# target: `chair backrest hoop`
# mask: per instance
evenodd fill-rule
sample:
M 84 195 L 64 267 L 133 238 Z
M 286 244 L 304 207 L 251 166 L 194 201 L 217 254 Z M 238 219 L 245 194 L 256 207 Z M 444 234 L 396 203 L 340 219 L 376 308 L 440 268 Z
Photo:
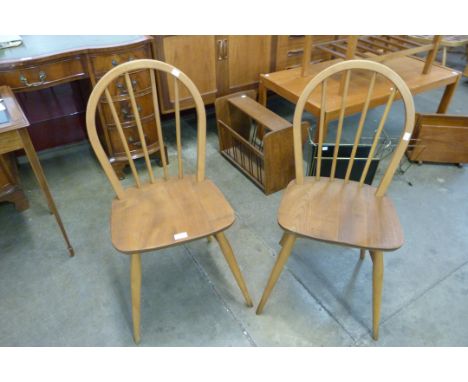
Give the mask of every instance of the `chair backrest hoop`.
M 401 77 L 394 71 L 383 64 L 367 60 L 347 60 L 333 65 L 325 69 L 314 77 L 307 85 L 300 96 L 295 109 L 293 124 L 295 164 L 296 174 L 296 184 L 303 184 L 304 178 L 303 153 L 301 139 L 301 125 L 303 112 L 308 99 L 313 91 L 328 78 L 338 73 L 350 70 L 365 70 L 379 74 L 392 82 L 399 93 L 404 105 L 405 113 L 405 122 L 403 131 L 400 137 L 400 140 L 394 151 L 393 156 L 381 181 L 377 189 L 376 195 L 380 197 L 384 195 L 393 177 L 395 171 L 409 143 L 409 140 L 414 127 L 415 117 L 415 109 L 412 95 L 408 87 Z
M 118 198 L 122 198 L 124 190 L 117 177 L 102 146 L 97 133 L 96 124 L 96 111 L 101 97 L 105 92 L 109 85 L 118 77 L 127 73 L 139 70 L 146 69 L 158 71 L 166 73 L 182 83 L 186 88 L 194 100 L 197 117 L 197 181 L 203 181 L 205 174 L 206 130 L 206 114 L 204 104 L 198 89 L 188 76 L 178 69 L 171 65 L 160 61 L 148 59 L 140 59 L 131 61 L 117 66 L 106 73 L 98 82 L 95 86 L 89 98 L 86 113 L 86 120 L 88 136 L 91 144 L 99 161 L 110 181 Z M 159 123 L 159 109 L 155 117 L 156 123 Z

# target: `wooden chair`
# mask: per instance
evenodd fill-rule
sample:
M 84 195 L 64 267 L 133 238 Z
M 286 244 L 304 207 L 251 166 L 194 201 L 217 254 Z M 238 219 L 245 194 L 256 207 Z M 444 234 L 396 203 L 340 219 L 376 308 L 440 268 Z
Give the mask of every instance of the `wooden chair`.
M 295 111 L 293 125 L 296 179 L 290 183 L 284 193 L 278 212 L 278 222 L 285 232 L 280 243 L 282 247 L 267 284 L 257 310 L 257 314 L 261 313 L 270 294 L 290 254 L 297 236 L 361 249 L 361 260 L 368 249 L 373 262 L 373 338 L 377 340 L 378 336 L 383 275 L 383 252 L 397 250 L 403 243 L 403 235 L 397 214 L 390 199 L 385 194 L 400 160 L 408 144 L 414 126 L 415 114 L 413 99 L 408 86 L 396 73 L 386 66 L 367 60 L 349 60 L 331 66 L 322 71 L 309 82 L 299 98 Z M 405 120 L 402 135 L 381 181 L 377 188 L 364 184 L 365 178 L 392 104 L 397 97 L 401 97 L 405 108 Z M 349 81 L 354 75 L 368 79 L 369 87 L 355 135 L 353 147 L 345 179 L 335 178 L 338 149 L 341 139 L 347 97 L 353 97 L 347 91 L 352 88 Z M 391 88 L 382 117 L 378 125 L 366 164 L 359 182 L 349 180 L 357 148 L 360 141 L 374 87 L 378 81 L 386 81 Z M 322 104 L 319 129 L 317 168 L 315 177 L 304 177 L 303 154 L 301 139 L 301 119 L 307 101 L 312 92 L 320 90 Z M 335 147 L 330 177 L 320 177 L 322 144 L 324 139 L 324 116 L 328 100 L 337 96 L 332 102 L 341 102 L 341 109 L 337 129 Z M 330 89 L 327 85 L 332 76 L 344 76 L 344 84 L 342 92 L 339 85 Z
M 113 245 L 118 251 L 130 255 L 132 307 L 134 339 L 137 344 L 140 340 L 141 253 L 184 243 L 201 238 L 215 236 L 248 306 L 252 306 L 252 302 L 229 242 L 222 232 L 232 225 L 235 219 L 233 210 L 217 187 L 205 177 L 206 121 L 205 109 L 199 91 L 190 79 L 182 72 L 170 65 L 159 61 L 145 59 L 132 61 L 118 66 L 104 75 L 94 88 L 88 102 L 86 118 L 89 139 L 98 159 L 115 191 L 117 197 L 112 201 L 111 220 L 111 237 Z M 99 100 L 103 95 L 107 100 L 119 135 L 126 153 L 135 182 L 134 186 L 124 189 L 120 183 L 100 143 L 96 129 L 96 111 Z M 146 141 L 131 81 L 132 72 L 145 70 L 148 72 L 155 116 L 155 126 L 160 148 L 163 174 L 161 179 L 156 179 L 148 153 Z M 175 115 L 178 168 L 178 177 L 169 176 L 162 132 L 156 87 L 156 71 L 173 79 L 175 95 Z M 114 104 L 118 102 L 119 97 L 112 97 L 109 89 L 113 81 L 122 78 L 126 86 L 143 151 L 148 175 L 147 182 L 140 176 L 130 153 L 125 131 Z M 184 176 L 181 146 L 180 97 L 181 92 L 180 83 L 195 101 L 197 116 L 197 168 L 196 175 Z
M 426 74 L 430 73 L 440 45 L 442 36 L 436 35 L 425 41 L 414 41 L 413 39 L 402 36 L 389 35 L 375 36 L 370 35 L 366 36 L 350 35 L 345 38 L 339 38 L 335 40 L 318 43 L 312 46 L 313 39 L 310 35 L 305 37 L 304 42 L 304 54 L 302 64 L 301 76 L 307 76 L 309 72 L 310 60 L 312 49 L 318 50 L 332 58 L 339 58 L 347 60 L 352 59 L 366 59 L 378 62 L 383 62 L 393 58 L 409 56 L 419 53 L 428 52 L 425 64 L 422 73 Z

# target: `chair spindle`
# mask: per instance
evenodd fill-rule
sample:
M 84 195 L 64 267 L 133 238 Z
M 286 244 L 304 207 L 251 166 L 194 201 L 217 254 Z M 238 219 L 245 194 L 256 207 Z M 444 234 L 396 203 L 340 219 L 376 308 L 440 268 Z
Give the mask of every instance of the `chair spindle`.
M 139 137 L 141 142 L 146 164 L 148 170 L 149 176 L 151 183 L 155 183 L 155 180 L 150 160 L 143 129 L 138 109 L 136 102 L 132 85 L 130 77 L 127 71 L 125 74 L 125 79 L 128 92 L 131 102 L 132 108 L 137 126 Z
M 321 107 L 319 127 L 319 140 L 318 144 L 317 163 L 316 179 L 319 180 L 320 178 L 321 165 L 322 155 L 322 148 L 324 137 L 324 130 L 326 129 L 325 122 L 326 104 L 327 90 L 327 86 L 328 82 L 327 79 L 322 82 L 321 101 Z
M 340 110 L 339 119 L 336 135 L 335 146 L 333 156 L 332 167 L 331 169 L 330 180 L 333 180 L 335 176 L 336 166 L 339 149 L 341 139 L 343 124 L 346 105 L 346 101 L 348 93 L 349 86 L 351 74 L 351 70 L 347 70 L 345 75 L 343 92 L 341 94 L 342 101 Z
M 174 103 L 175 111 L 176 133 L 177 150 L 178 162 L 178 176 L 180 179 L 183 178 L 183 166 L 182 155 L 181 138 L 180 115 L 180 110 L 179 89 L 178 78 L 174 76 Z
M 375 71 L 372 75 L 369 86 L 369 88 L 363 108 L 360 119 L 357 131 L 355 137 L 352 150 L 345 177 L 345 183 L 348 183 L 352 169 L 356 154 L 358 145 L 361 139 L 362 132 L 365 122 L 369 106 L 373 91 L 376 79 L 377 74 Z
M 112 114 L 117 130 L 126 154 L 127 159 L 131 168 L 131 170 L 138 188 L 140 188 L 141 184 L 139 176 L 135 166 L 134 161 L 131 155 L 126 137 L 125 136 L 119 119 L 116 110 L 111 96 L 108 89 L 106 87 L 105 92 L 105 96 Z
M 168 179 L 167 161 L 164 143 L 161 124 L 160 113 L 158 101 L 157 91 L 156 87 L 155 74 L 153 69 L 149 69 L 152 89 L 153 106 L 157 132 L 158 142 L 159 142 L 160 154 L 163 167 L 164 179 Z
M 366 162 L 365 167 L 361 176 L 359 184 L 360 188 L 362 186 L 367 175 L 368 170 L 370 166 L 376 147 L 390 110 L 393 102 L 396 95 L 397 91 L 396 87 L 393 87 L 391 93 L 389 97 L 383 114 L 378 126 L 368 157 Z

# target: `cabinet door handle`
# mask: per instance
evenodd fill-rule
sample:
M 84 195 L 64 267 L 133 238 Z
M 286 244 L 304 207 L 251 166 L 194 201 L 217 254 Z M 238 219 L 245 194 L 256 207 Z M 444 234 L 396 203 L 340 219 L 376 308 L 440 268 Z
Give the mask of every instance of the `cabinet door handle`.
M 223 56 L 224 48 L 223 50 L 225 40 L 217 40 L 217 51 L 218 61 L 219 61 L 223 60 Z
M 37 82 L 29 83 L 27 78 L 23 75 L 20 76 L 19 80 L 28 87 L 33 87 L 42 85 L 45 83 L 47 76 L 45 72 L 44 71 L 40 71 L 39 74 L 39 81 Z

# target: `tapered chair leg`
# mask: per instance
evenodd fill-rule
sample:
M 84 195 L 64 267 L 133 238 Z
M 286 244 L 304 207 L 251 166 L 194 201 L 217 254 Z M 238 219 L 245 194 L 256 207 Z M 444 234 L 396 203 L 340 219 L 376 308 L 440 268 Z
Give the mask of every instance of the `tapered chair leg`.
M 231 247 L 226 237 L 222 231 L 214 235 L 219 244 L 225 258 L 241 291 L 245 299 L 247 306 L 252 307 L 253 303 L 244 280 Z
M 383 281 L 383 274 L 384 270 L 383 261 L 383 251 L 372 251 L 371 255 L 373 263 L 373 339 L 378 341 L 379 333 L 379 326 L 380 318 L 381 304 Z
M 286 262 L 290 255 L 292 249 L 294 245 L 296 239 L 296 235 L 289 233 L 285 233 L 282 239 L 283 245 L 281 250 L 278 255 L 276 262 L 274 266 L 260 302 L 256 310 L 256 314 L 261 314 L 270 294 L 278 279 Z
M 280 245 L 283 246 L 285 242 L 285 239 L 287 235 L 287 233 L 283 233 L 283 234 L 279 242 Z
M 133 328 L 134 340 L 136 344 L 140 344 L 140 316 L 141 294 L 141 256 L 139 253 L 131 254 L 131 264 L 130 268 L 131 284 L 132 313 L 133 324 Z
M 360 251 L 360 260 L 364 260 L 365 258 L 366 250 L 361 248 Z

